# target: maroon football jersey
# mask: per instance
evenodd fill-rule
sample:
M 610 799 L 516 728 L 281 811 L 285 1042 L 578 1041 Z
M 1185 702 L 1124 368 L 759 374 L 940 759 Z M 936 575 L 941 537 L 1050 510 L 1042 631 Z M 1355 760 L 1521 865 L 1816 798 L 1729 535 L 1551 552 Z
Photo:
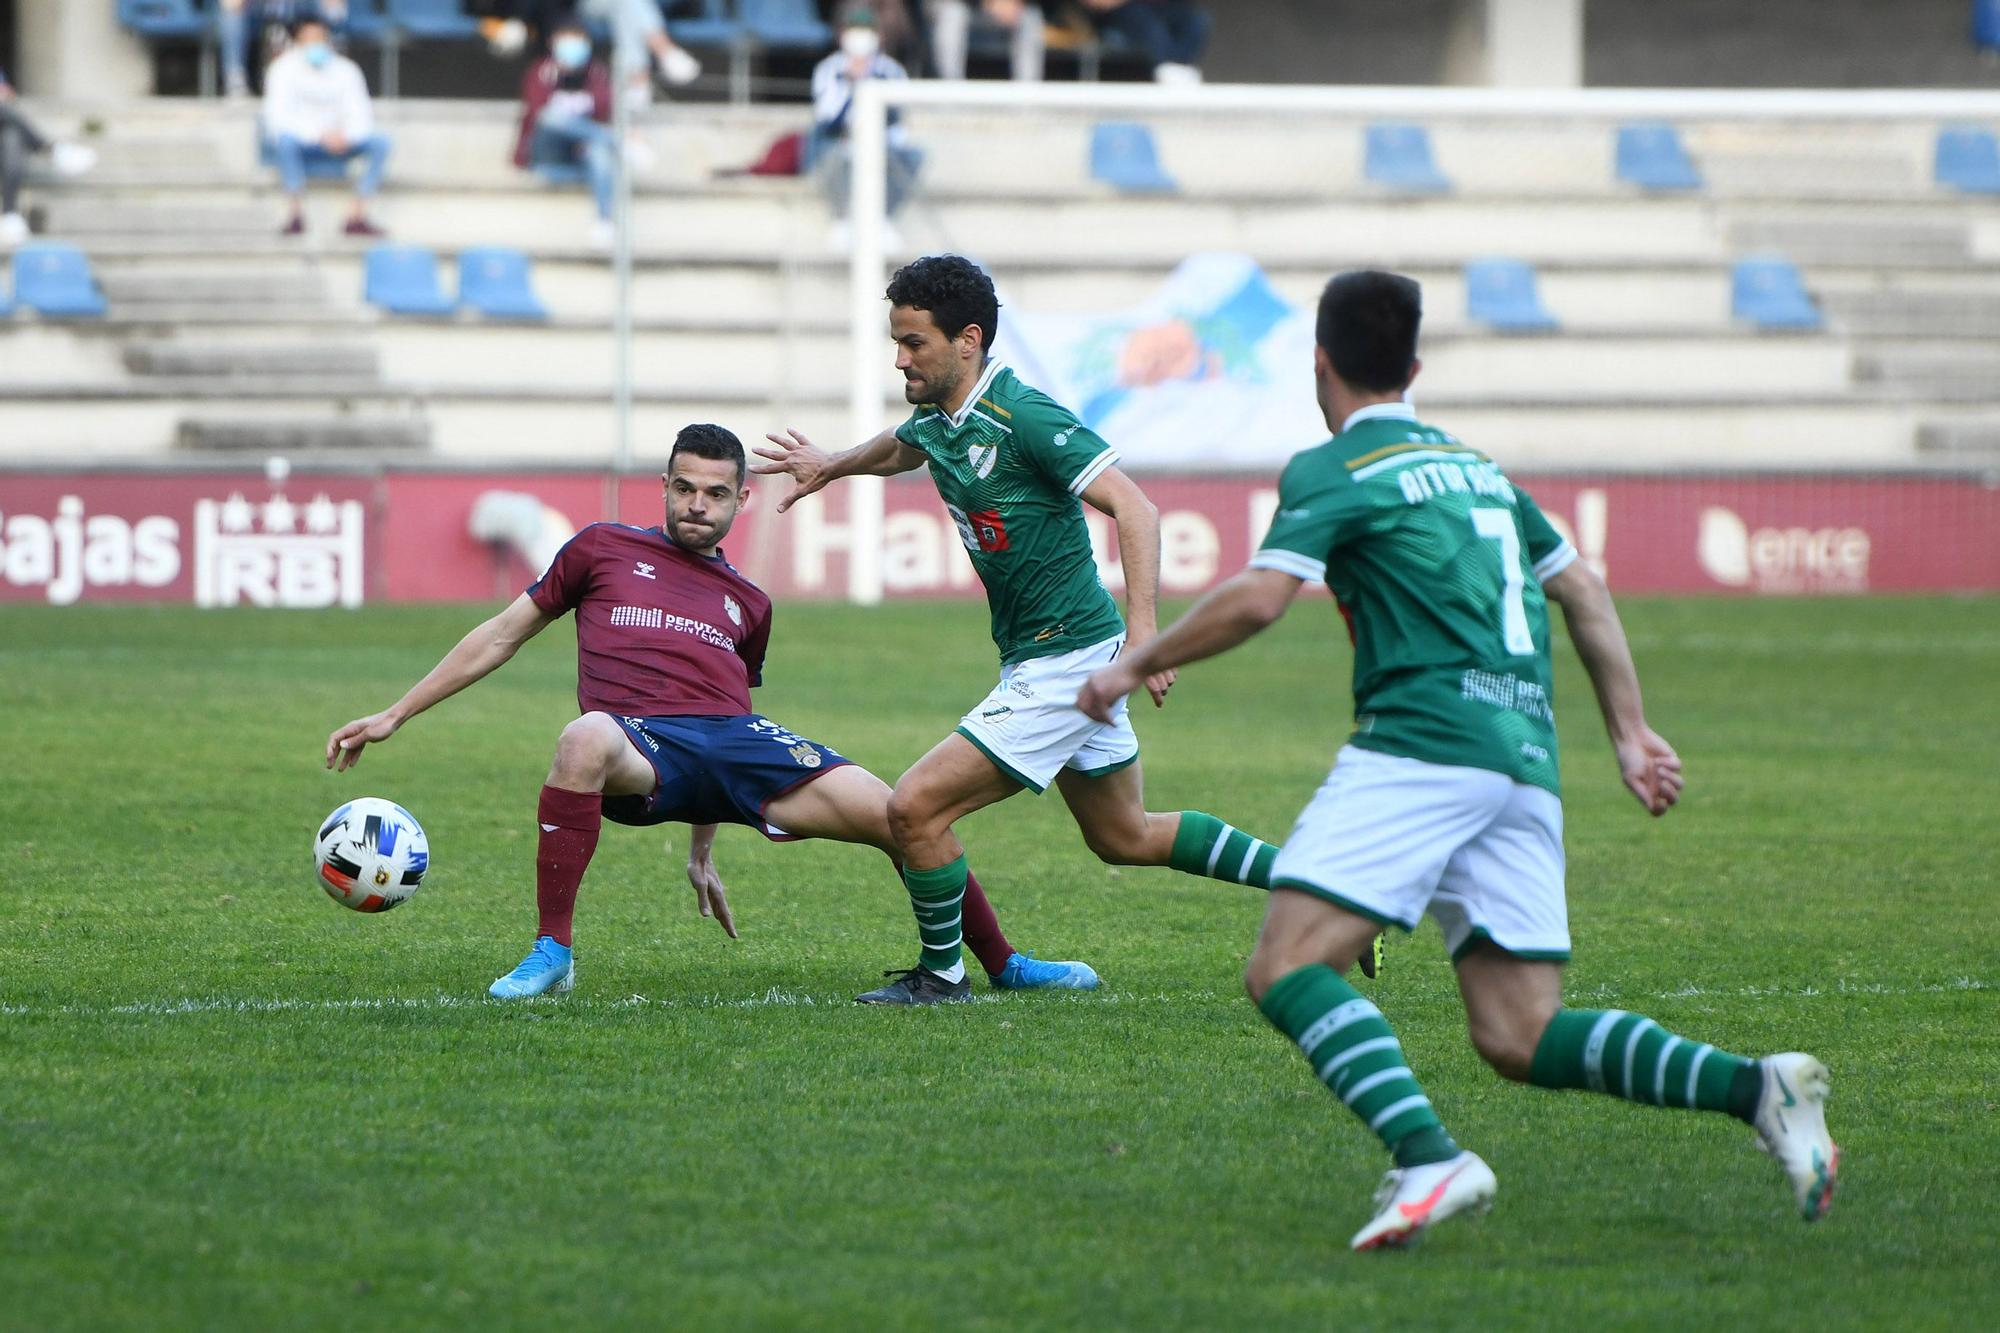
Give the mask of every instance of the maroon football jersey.
M 526 590 L 538 607 L 554 616 L 574 609 L 577 619 L 579 708 L 628 716 L 739 715 L 752 712 L 748 688 L 759 684 L 769 636 L 771 604 L 767 596 L 720 556 L 698 557 L 678 547 L 658 528 L 643 529 L 603 521 L 584 528 L 562 548 L 543 577 Z

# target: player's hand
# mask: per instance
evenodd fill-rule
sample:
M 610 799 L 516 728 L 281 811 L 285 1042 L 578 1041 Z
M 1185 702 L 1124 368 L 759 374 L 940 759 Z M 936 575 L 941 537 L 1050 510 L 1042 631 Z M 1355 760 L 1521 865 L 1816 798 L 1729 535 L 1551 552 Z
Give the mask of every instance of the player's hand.
M 327 740 L 325 760 L 326 767 L 337 772 L 344 771 L 357 764 L 363 748 L 368 743 L 386 741 L 398 728 L 401 723 L 386 710 L 350 722 L 332 732 Z
M 1100 722 L 1109 722 L 1115 705 L 1140 684 L 1139 679 L 1122 662 L 1115 662 L 1092 673 L 1077 695 L 1076 706 L 1087 715 Z
M 722 881 L 710 855 L 705 849 L 697 852 L 691 852 L 687 867 L 688 878 L 694 889 L 698 911 L 702 917 L 714 917 L 732 940 L 738 938 Z
M 1177 669 L 1169 669 L 1163 672 L 1147 676 L 1143 682 L 1156 708 L 1163 707 L 1168 690 L 1177 679 Z
M 1624 784 L 1648 812 L 1656 817 L 1662 815 L 1676 803 L 1684 786 L 1684 779 L 1681 760 L 1669 743 L 1649 728 L 1641 725 L 1634 733 L 1615 745 Z
M 830 479 L 826 474 L 829 455 L 796 430 L 787 430 L 783 435 L 773 432 L 766 435 L 769 446 L 753 446 L 753 452 L 766 462 L 750 464 L 750 471 L 760 475 L 788 475 L 794 482 L 794 489 L 777 504 L 777 512 L 783 513 L 799 499 L 823 488 Z

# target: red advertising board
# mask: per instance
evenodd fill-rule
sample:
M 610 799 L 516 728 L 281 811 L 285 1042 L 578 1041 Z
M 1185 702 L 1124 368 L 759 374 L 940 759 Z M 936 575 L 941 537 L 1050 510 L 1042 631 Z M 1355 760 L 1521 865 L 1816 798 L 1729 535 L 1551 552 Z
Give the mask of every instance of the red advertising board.
M 292 474 L 279 483 L 249 469 L 240 473 L 0 472 L 0 601 L 157 600 L 207 605 L 352 606 L 368 601 L 500 600 L 520 590 L 570 531 L 605 514 L 606 482 L 593 474 L 545 472 L 391 472 L 376 476 Z M 2000 487 L 1962 476 L 1709 475 L 1705 476 L 1521 476 L 1519 480 L 1619 590 L 1636 593 L 1827 593 L 2000 590 Z M 1273 484 L 1249 477 L 1145 477 L 1161 516 L 1163 590 L 1172 596 L 1196 594 L 1244 565 L 1276 504 Z M 740 568 L 778 598 L 846 596 L 853 525 L 844 486 L 777 516 L 773 503 L 789 482 L 760 483 L 724 549 Z M 925 479 L 917 474 L 888 482 L 879 542 L 883 589 L 887 597 L 974 596 L 978 590 L 955 527 Z M 659 480 L 629 477 L 618 486 L 618 518 L 645 526 L 661 520 Z M 1111 524 L 1089 513 L 1107 583 L 1119 583 Z

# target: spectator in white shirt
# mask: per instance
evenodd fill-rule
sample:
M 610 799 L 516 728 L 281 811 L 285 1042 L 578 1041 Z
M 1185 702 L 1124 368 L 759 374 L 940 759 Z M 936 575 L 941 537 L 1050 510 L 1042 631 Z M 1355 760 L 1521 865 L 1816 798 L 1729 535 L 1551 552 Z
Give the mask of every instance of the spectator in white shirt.
M 379 191 L 390 143 L 375 127 L 366 82 L 357 64 L 334 51 L 328 26 L 315 18 L 295 23 L 292 45 L 269 65 L 265 77 L 263 128 L 278 167 L 291 210 L 282 234 L 299 235 L 305 231 L 303 206 L 306 178 L 309 168 L 360 160 L 363 164 L 344 231 L 349 236 L 376 237 L 384 234 L 367 216 L 368 201 Z
M 856 89 L 867 79 L 907 79 L 907 73 L 901 63 L 882 53 L 873 11 L 857 7 L 845 13 L 840 32 L 840 50 L 822 59 L 812 77 L 814 124 L 807 143 L 806 164 L 818 179 L 837 218 L 829 240 L 833 249 L 845 251 L 851 238 L 847 221 L 852 170 L 847 121 Z M 887 212 L 892 219 L 911 193 L 924 152 L 909 141 L 895 109 L 891 107 L 886 146 L 887 164 L 886 194 Z M 892 249 L 901 249 L 902 241 L 891 220 L 885 221 L 884 244 Z

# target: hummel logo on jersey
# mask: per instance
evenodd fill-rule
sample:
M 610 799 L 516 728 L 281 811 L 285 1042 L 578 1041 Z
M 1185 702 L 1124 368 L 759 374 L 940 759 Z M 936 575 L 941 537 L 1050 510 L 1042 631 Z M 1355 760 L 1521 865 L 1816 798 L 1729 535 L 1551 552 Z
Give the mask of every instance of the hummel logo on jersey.
M 739 604 L 729 595 L 725 594 L 723 600 L 724 610 L 731 622 L 740 628 L 743 624 L 742 612 Z
M 653 566 L 648 564 L 643 560 L 633 560 L 632 565 L 632 572 L 643 579 L 649 579 L 653 577 Z

